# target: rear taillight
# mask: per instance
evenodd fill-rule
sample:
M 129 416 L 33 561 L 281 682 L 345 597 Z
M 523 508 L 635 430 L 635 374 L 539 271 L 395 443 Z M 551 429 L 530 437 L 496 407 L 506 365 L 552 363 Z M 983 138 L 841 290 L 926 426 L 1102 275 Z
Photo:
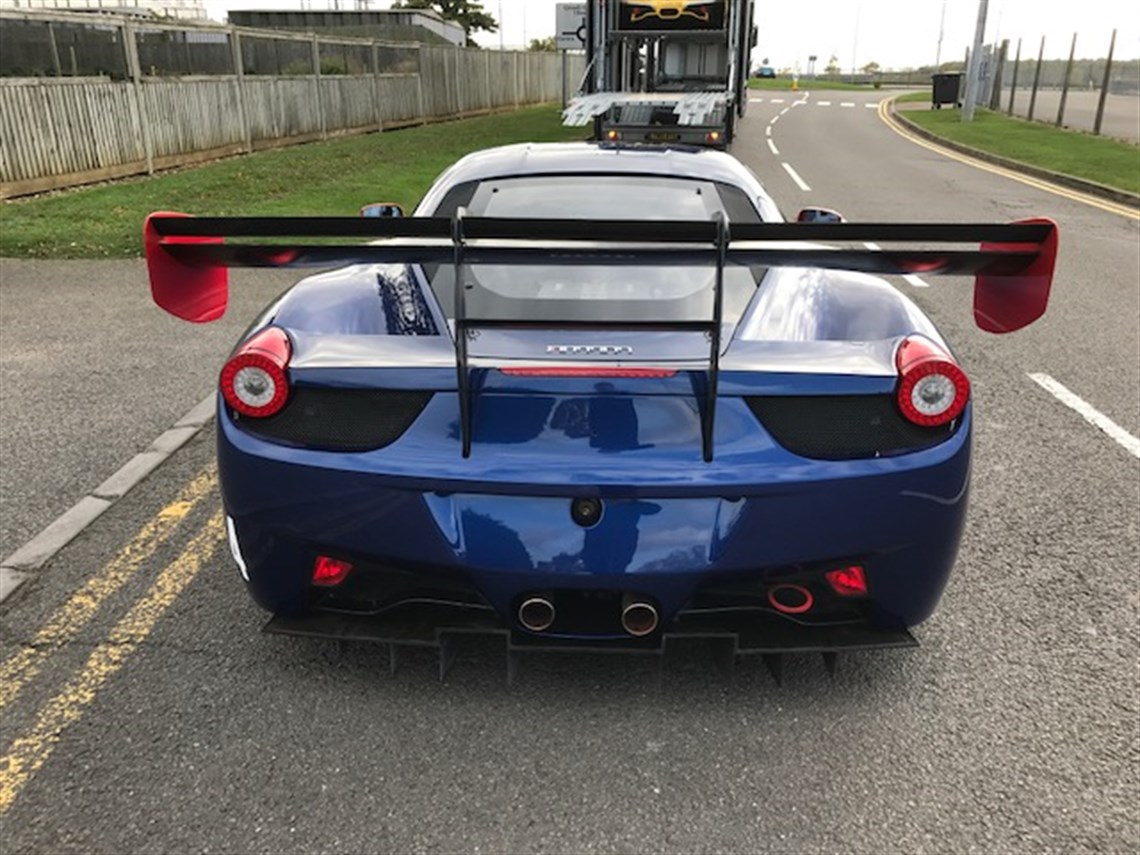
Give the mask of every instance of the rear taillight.
M 269 327 L 247 340 L 223 367 L 220 378 L 221 390 L 227 404 L 241 415 L 257 418 L 268 417 L 280 411 L 288 399 L 289 389 L 286 369 L 291 355 L 291 347 L 287 334 L 278 327 Z
M 965 373 L 948 353 L 924 337 L 910 337 L 903 341 L 896 354 L 896 363 L 900 377 L 897 395 L 898 405 L 905 418 L 916 425 L 931 427 L 947 424 L 961 414 L 969 399 L 970 385 Z
M 868 589 L 865 571 L 862 566 L 855 565 L 829 571 L 824 576 L 832 589 L 837 595 L 845 597 L 862 597 L 867 595 Z
M 350 562 L 333 558 L 328 556 L 318 555 L 314 562 L 312 577 L 312 584 L 316 586 L 331 587 L 339 585 L 347 578 L 353 567 Z

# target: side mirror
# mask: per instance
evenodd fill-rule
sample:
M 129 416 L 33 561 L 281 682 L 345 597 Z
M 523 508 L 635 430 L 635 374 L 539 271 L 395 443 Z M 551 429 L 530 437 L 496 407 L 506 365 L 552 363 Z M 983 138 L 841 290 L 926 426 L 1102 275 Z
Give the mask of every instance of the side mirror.
M 846 220 L 840 213 L 834 210 L 825 208 L 803 208 L 797 215 L 796 221 L 802 223 L 841 223 Z
M 405 216 L 403 209 L 399 204 L 393 203 L 371 203 L 363 206 L 360 210 L 360 216 L 365 217 L 397 218 L 401 218 Z

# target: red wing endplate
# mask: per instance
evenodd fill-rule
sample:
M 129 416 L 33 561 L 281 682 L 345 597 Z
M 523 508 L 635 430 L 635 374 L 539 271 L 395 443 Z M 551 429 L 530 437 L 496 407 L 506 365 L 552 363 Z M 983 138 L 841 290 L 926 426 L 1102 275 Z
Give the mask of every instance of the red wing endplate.
M 196 323 L 210 322 L 223 316 L 228 302 L 228 269 L 215 264 L 193 265 L 183 263 L 170 253 L 169 248 L 179 244 L 191 246 L 221 245 L 224 237 L 195 235 L 161 236 L 155 223 L 170 219 L 190 219 L 189 215 L 171 212 L 160 212 L 148 215 L 144 227 L 144 247 L 153 299 L 157 305 L 179 318 Z
M 173 213 L 155 213 L 146 219 L 144 241 L 152 291 L 157 304 L 178 317 L 201 323 L 222 316 L 228 296 L 226 267 L 328 267 L 370 263 L 430 263 L 626 266 L 733 265 L 821 268 L 881 274 L 975 275 L 974 313 L 978 326 L 999 334 L 1023 328 L 1042 315 L 1047 305 L 1057 255 L 1057 225 L 1049 219 L 1030 219 L 1006 225 L 853 223 L 778 223 L 718 225 L 715 221 L 609 221 L 455 217 L 451 218 L 195 218 Z M 875 249 L 804 245 L 808 242 L 852 242 L 981 244 L 975 249 Z M 223 243 L 224 238 L 288 240 L 284 243 Z M 295 243 L 299 239 L 334 240 L 354 237 L 358 242 Z
M 1040 218 L 1021 221 L 1027 224 L 1045 225 L 1049 228 L 1046 237 L 1039 243 L 1020 243 L 982 242 L 981 252 L 1006 252 L 1029 251 L 1038 253 L 1036 257 L 1022 272 L 1002 275 L 979 274 L 976 279 L 974 298 L 974 315 L 977 326 L 986 331 L 1000 334 L 1020 329 L 1032 323 L 1046 312 L 1054 272 L 1058 243 L 1058 229 L 1052 220 Z

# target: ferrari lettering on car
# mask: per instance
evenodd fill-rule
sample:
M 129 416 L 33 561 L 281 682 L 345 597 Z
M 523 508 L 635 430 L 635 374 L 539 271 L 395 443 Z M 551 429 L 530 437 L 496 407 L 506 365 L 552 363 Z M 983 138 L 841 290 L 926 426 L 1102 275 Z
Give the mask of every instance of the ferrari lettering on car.
M 153 299 L 179 318 L 208 322 L 226 311 L 229 266 L 324 266 L 273 302 L 242 338 L 221 369 L 218 400 L 219 475 L 231 546 L 249 592 L 270 614 L 270 631 L 437 646 L 445 671 L 454 637 L 474 633 L 499 634 L 510 648 L 661 650 L 674 638 L 708 638 L 727 656 L 911 646 L 911 629 L 933 613 L 953 567 L 966 514 L 974 405 L 967 367 L 916 305 L 879 275 L 915 273 L 973 276 L 973 318 L 986 331 L 1004 334 L 1027 326 L 1046 310 L 1057 251 L 1057 226 L 1044 218 L 1009 224 L 852 223 L 825 209 L 809 209 L 787 223 L 757 179 L 730 155 L 705 149 L 537 143 L 489 150 L 463 158 L 439 177 L 410 217 L 214 218 L 155 213 L 144 228 Z
M 632 347 L 625 345 L 547 345 L 546 354 L 571 355 L 614 356 L 632 356 L 634 352 Z

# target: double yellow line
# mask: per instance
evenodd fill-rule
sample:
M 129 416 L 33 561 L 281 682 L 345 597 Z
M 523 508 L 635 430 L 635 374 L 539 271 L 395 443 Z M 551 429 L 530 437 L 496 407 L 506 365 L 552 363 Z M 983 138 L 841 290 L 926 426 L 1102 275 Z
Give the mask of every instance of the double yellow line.
M 893 117 L 890 112 L 893 98 L 880 101 L 877 111 L 879 118 L 895 133 L 913 143 L 948 158 L 1052 194 L 1134 220 L 1140 220 L 1140 210 L 1097 197 L 996 165 L 939 145 L 914 134 Z
M 149 634 L 163 614 L 213 556 L 224 535 L 221 512 L 217 512 L 192 539 L 176 560 L 163 569 L 143 597 L 130 608 L 64 689 L 41 708 L 30 731 L 16 738 L 0 761 L 0 815 L 5 814 L 29 780 L 47 761 L 66 728 L 78 720 L 104 683 L 117 672 Z M 0 665 L 0 710 L 7 706 L 38 675 L 46 658 L 72 641 L 108 599 L 135 574 L 216 486 L 216 469 L 213 464 L 186 485 L 175 500 L 159 511 L 103 569 L 89 580 L 42 626 L 29 645 Z

